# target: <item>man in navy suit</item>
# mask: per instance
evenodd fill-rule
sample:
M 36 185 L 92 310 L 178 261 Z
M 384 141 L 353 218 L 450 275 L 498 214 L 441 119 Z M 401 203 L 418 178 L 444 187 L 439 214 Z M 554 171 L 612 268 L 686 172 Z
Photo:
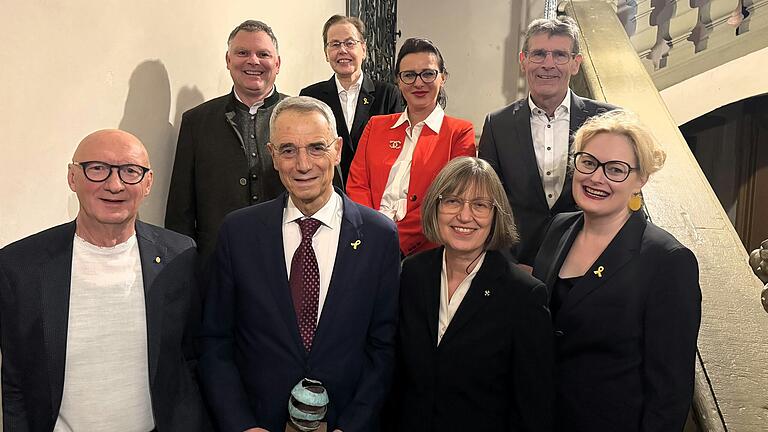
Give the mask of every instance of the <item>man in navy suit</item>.
M 335 129 L 336 122 L 328 105 L 310 97 L 292 97 L 277 104 L 270 120 L 271 143 L 267 144 L 287 193 L 269 202 L 232 212 L 223 223 L 214 257 L 213 272 L 204 310 L 200 370 L 204 393 L 220 432 L 264 431 L 283 432 L 289 419 L 288 406 L 292 388 L 305 377 L 322 382 L 330 398 L 326 418 L 328 431 L 367 432 L 378 430 L 378 415 L 390 384 L 394 359 L 393 342 L 396 324 L 399 277 L 399 248 L 395 224 L 377 212 L 353 202 L 332 186 L 333 172 L 340 161 L 342 144 Z
M 577 210 L 571 191 L 572 179 L 567 169 L 569 153 L 573 134 L 588 118 L 615 108 L 611 105 L 578 96 L 569 89 L 570 78 L 578 73 L 582 59 L 579 49 L 579 32 L 577 24 L 569 16 L 549 19 L 537 19 L 529 25 L 519 57 L 521 68 L 525 75 L 530 95 L 487 115 L 479 143 L 479 157 L 488 161 L 494 167 L 502 182 L 510 202 L 520 239 L 513 252 L 520 263 L 532 266 L 548 224 L 555 214 Z

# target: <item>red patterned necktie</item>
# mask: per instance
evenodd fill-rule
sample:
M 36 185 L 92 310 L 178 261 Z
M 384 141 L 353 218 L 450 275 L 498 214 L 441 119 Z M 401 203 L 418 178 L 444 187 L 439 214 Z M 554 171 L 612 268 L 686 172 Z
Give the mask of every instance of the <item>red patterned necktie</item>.
M 295 310 L 298 321 L 299 331 L 305 349 L 310 352 L 315 332 L 317 320 L 319 297 L 319 270 L 315 252 L 312 246 L 312 239 L 314 234 L 321 225 L 320 221 L 310 218 L 296 220 L 301 230 L 302 239 L 292 258 L 289 282 Z

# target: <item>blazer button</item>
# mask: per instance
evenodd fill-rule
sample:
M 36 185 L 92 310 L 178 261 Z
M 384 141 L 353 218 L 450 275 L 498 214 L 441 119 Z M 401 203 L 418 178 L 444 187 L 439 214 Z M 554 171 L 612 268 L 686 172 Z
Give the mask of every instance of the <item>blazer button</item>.
M 564 336 L 564 332 L 560 330 L 556 330 L 555 332 L 554 330 L 554 334 L 556 337 L 560 337 Z
M 251 198 L 253 202 L 258 201 L 258 196 L 256 195 L 253 195 Z
M 411 196 L 410 199 L 410 200 L 415 202 L 416 200 L 417 202 L 417 194 L 416 196 L 415 194 Z
M 245 178 L 240 178 L 239 182 L 241 186 L 245 186 L 247 183 L 247 179 Z

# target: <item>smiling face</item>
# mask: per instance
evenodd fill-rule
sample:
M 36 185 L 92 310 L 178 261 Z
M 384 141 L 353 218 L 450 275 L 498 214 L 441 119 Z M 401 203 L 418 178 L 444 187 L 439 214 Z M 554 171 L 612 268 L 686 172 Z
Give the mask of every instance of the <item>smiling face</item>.
M 355 82 L 359 77 L 361 73 L 361 66 L 367 54 L 367 49 L 362 37 L 353 24 L 347 22 L 343 22 L 331 26 L 327 31 L 326 38 L 328 44 L 336 42 L 344 42 L 348 40 L 356 40 L 361 42 L 350 49 L 346 48 L 343 44 L 337 49 L 331 48 L 326 45 L 325 51 L 327 60 L 336 74 L 340 78 L 347 78 Z
M 235 90 L 245 104 L 250 105 L 264 99 L 273 88 L 280 66 L 280 59 L 273 41 L 267 33 L 262 31 L 249 32 L 240 30 L 229 43 L 229 48 L 225 56 L 227 66 L 233 81 Z
M 304 215 L 310 216 L 319 210 L 329 199 L 333 191 L 332 184 L 335 166 L 340 163 L 340 140 L 333 137 L 326 119 L 318 112 L 304 112 L 285 110 L 275 119 L 268 147 L 273 158 L 274 167 L 279 173 L 280 179 L 288 191 L 294 203 Z M 316 158 L 309 155 L 306 146 L 320 143 L 331 146 L 324 155 Z M 278 152 L 285 146 L 292 146 L 298 150 L 294 158 L 281 157 Z
M 76 193 L 79 201 L 80 208 L 77 218 L 78 230 L 84 229 L 92 233 L 107 230 L 111 231 L 122 230 L 132 233 L 139 207 L 144 198 L 149 195 L 153 179 L 153 172 L 148 172 L 139 184 L 129 185 L 121 181 L 115 169 L 104 182 L 94 182 L 87 179 L 80 165 L 70 164 L 68 170 L 68 181 L 70 189 Z M 73 162 L 99 161 L 114 165 L 133 164 L 149 167 L 148 155 L 144 147 L 136 137 L 123 131 L 113 130 L 104 130 L 89 135 L 79 145 L 73 157 Z
M 543 63 L 533 63 L 524 52 L 520 52 L 520 59 L 521 67 L 525 74 L 532 99 L 539 106 L 543 108 L 551 104 L 559 104 L 565 97 L 571 76 L 577 74 L 582 60 L 581 55 L 577 55 L 569 60 L 566 64 L 556 65 L 552 55 L 547 55 Z M 545 32 L 533 36 L 529 39 L 527 51 L 530 53 L 537 50 L 571 52 L 573 48 L 573 41 L 569 36 L 551 36 Z
M 447 254 L 458 254 L 472 256 L 478 256 L 485 246 L 491 231 L 494 214 L 494 209 L 486 217 L 478 217 L 472 212 L 469 203 L 463 203 L 461 210 L 453 213 L 444 211 L 443 206 L 438 205 L 438 225 L 440 239 L 445 246 Z M 468 201 L 479 199 L 492 201 L 488 194 L 479 192 L 475 186 L 470 186 L 461 194 L 449 194 Z
M 409 114 L 425 113 L 428 114 L 435 108 L 440 88 L 444 85 L 444 75 L 440 72 L 434 82 L 428 83 L 424 83 L 420 77 L 416 79 L 414 83 L 410 84 L 406 84 L 398 79 L 398 86 L 406 102 Z M 431 53 L 419 52 L 405 55 L 402 59 L 399 66 L 399 73 L 408 71 L 418 73 L 420 73 L 428 69 L 440 71 L 439 63 L 436 56 Z
M 633 169 L 626 180 L 622 182 L 615 182 L 607 179 L 601 166 L 593 174 L 584 174 L 574 169 L 572 191 L 576 203 L 584 212 L 586 217 L 595 217 L 620 218 L 629 216 L 628 202 L 633 193 L 638 193 L 646 181 Z M 612 133 L 600 133 L 587 142 L 582 150 L 592 155 L 600 162 L 604 163 L 610 161 L 623 161 L 631 167 L 637 167 L 637 161 L 632 144 L 625 136 Z

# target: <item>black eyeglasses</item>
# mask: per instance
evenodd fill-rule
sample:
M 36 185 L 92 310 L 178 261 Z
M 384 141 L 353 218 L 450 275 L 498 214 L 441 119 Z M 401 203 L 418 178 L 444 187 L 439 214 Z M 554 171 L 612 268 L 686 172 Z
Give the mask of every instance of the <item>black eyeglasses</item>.
M 113 170 L 117 170 L 118 175 L 121 181 L 128 185 L 133 185 L 141 182 L 150 168 L 135 164 L 127 164 L 115 165 L 99 161 L 85 161 L 81 162 L 73 162 L 74 165 L 80 166 L 83 170 L 85 176 L 89 181 L 96 182 L 105 182 L 111 175 Z
M 468 203 L 472 214 L 476 217 L 484 218 L 489 216 L 495 207 L 495 203 L 489 199 L 478 198 L 470 200 L 466 200 L 460 197 L 448 195 L 438 195 L 439 204 L 439 208 L 443 213 L 450 214 L 460 213 L 463 210 L 465 203 Z
M 415 83 L 416 79 L 420 77 L 424 83 L 430 83 L 435 81 L 440 72 L 440 71 L 432 69 L 426 69 L 418 73 L 414 71 L 403 71 L 398 74 L 398 78 L 405 84 L 409 85 Z
M 594 156 L 586 152 L 578 152 L 574 154 L 574 166 L 577 171 L 584 174 L 593 174 L 598 168 L 602 167 L 606 178 L 614 182 L 624 182 L 632 172 L 638 169 L 630 166 L 627 162 L 614 160 L 614 161 L 601 162 Z
M 570 52 L 558 50 L 548 51 L 550 50 L 535 49 L 537 50 L 524 51 L 528 60 L 534 63 L 543 63 L 546 61 L 547 55 L 551 54 L 555 64 L 560 65 L 566 64 L 578 54 Z

